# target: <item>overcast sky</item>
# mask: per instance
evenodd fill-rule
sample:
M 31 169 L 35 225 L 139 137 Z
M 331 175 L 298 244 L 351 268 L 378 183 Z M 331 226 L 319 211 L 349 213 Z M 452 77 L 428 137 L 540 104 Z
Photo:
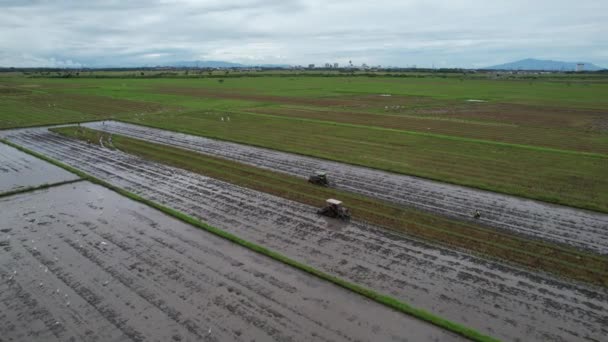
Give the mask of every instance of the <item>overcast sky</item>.
M 608 67 L 608 0 L 581 0 L 573 1 L 551 0 L 369 0 L 363 1 L 319 0 L 228 0 L 86 1 L 0 0 L 0 66 L 47 66 L 158 65 L 169 61 L 218 60 L 251 64 L 271 63 L 280 64 L 300 64 L 333 62 L 390 66 L 482 67 L 529 57 L 570 61 L 585 61 Z

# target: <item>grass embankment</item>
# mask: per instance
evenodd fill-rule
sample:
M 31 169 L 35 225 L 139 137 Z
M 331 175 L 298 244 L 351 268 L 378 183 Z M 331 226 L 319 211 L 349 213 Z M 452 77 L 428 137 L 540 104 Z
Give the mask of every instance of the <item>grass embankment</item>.
M 327 198 L 340 198 L 351 210 L 354 218 L 413 235 L 426 240 L 469 250 L 483 255 L 591 283 L 608 286 L 608 259 L 594 254 L 581 252 L 576 249 L 519 237 L 482 226 L 451 220 L 343 191 L 315 186 L 299 178 L 181 149 L 112 134 L 112 145 L 122 151 L 140 156 L 144 158 L 188 170 L 245 187 L 268 193 L 309 205 L 321 206 Z M 63 135 L 96 143 L 102 139 L 107 146 L 109 134 L 81 127 L 64 127 L 51 130 Z
M 81 181 L 81 179 L 73 179 L 75 180 L 71 180 L 55 183 L 47 183 L 37 186 L 27 187 L 9 191 L 7 192 L 0 193 L 0 198 L 15 195 L 44 189 L 73 183 Z
M 467 338 L 473 341 L 484 342 L 498 342 L 498 339 L 483 334 L 478 331 L 435 315 L 425 310 L 414 307 L 406 303 L 394 298 L 323 272 L 279 253 L 238 237 L 228 232 L 209 225 L 197 219 L 175 210 L 144 198 L 92 176 L 72 167 L 8 141 L 0 138 L 1 142 L 60 167 L 77 175 L 82 178 L 105 187 L 133 200 L 140 202 L 187 223 L 216 235 L 261 254 L 344 288 L 382 304 L 397 311 L 417 318 Z

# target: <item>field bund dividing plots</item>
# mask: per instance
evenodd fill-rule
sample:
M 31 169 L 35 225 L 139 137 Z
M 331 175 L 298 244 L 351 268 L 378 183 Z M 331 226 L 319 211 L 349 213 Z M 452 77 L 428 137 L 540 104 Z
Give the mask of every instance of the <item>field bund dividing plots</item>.
M 12 142 L 55 159 L 146 198 L 196 217 L 210 224 L 248 240 L 258 243 L 331 274 L 380 291 L 449 319 L 477 329 L 484 333 L 508 340 L 600 340 L 608 335 L 608 289 L 573 283 L 544 274 L 506 265 L 447 248 L 425 243 L 401 234 L 390 232 L 378 227 L 354 221 L 347 224 L 317 216 L 312 207 L 145 160 L 138 157 L 60 136 L 42 128 L 2 132 L 1 135 Z
M 186 149 L 304 178 L 319 170 L 327 171 L 332 183 L 336 188 L 451 217 L 478 222 L 486 225 L 531 237 L 564 244 L 606 255 L 608 254 L 608 214 L 599 213 L 562 206 L 491 192 L 479 190 L 361 167 L 309 157 L 223 141 L 114 121 L 107 121 L 84 124 L 89 128 Z M 483 215 L 477 220 L 472 219 L 472 215 L 478 209 Z
M 90 182 L 80 182 L 39 191 L 1 198 L 2 217 L 0 230 L 11 237 L 1 243 L 0 282 L 0 337 L 18 341 L 266 341 L 351 341 L 356 340 L 381 341 L 458 341 L 464 339 L 432 325 L 390 309 L 380 304 L 177 220 L 149 207 Z

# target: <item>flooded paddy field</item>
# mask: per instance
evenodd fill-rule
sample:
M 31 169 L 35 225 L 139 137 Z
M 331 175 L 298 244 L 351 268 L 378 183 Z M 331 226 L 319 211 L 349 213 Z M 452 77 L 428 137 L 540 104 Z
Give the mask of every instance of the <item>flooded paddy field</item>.
M 305 178 L 319 170 L 327 171 L 333 186 L 337 188 L 463 220 L 473 221 L 526 236 L 568 245 L 606 255 L 608 251 L 608 214 L 604 214 L 496 193 L 443 183 L 340 163 L 261 148 L 119 122 L 108 121 L 85 124 L 87 127 L 158 143 L 170 145 L 224 158 L 267 169 Z M 478 209 L 482 215 L 479 219 L 473 219 L 472 215 Z
M 355 221 L 347 224 L 317 216 L 312 207 L 266 194 L 246 189 L 185 171 L 144 160 L 134 156 L 69 139 L 42 129 L 8 131 L 7 138 L 11 141 L 63 162 L 142 196 L 199 218 L 204 221 L 249 240 L 263 245 L 329 273 L 394 296 L 400 299 L 444 317 L 505 340 L 540 341 L 586 341 L 601 340 L 608 335 L 608 289 L 574 283 L 544 274 L 506 265 L 454 250 L 425 243 L 407 236 Z
M 78 179 L 77 176 L 58 167 L 20 151 L 10 146 L 0 143 L 0 194 L 27 188 L 39 186 L 46 184 L 53 184 Z
M 156 210 L 121 196 L 105 188 L 85 181 L 1 198 L 0 242 L 0 339 L 4 341 L 341 341 L 459 341 L 463 339 L 434 326 L 392 310 L 382 305 L 170 217 Z

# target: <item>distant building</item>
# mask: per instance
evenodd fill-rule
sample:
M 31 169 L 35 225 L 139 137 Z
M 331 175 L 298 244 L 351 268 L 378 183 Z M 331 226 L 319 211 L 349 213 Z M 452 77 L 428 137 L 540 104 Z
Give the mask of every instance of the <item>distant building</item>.
M 309 63 L 308 68 L 311 69 L 315 68 L 315 64 L 310 64 Z
M 335 63 L 334 62 L 333 67 L 337 69 L 338 67 L 339 69 L 339 63 Z
M 328 68 L 332 68 L 332 67 L 331 63 L 325 63 L 325 68 L 330 69 Z
M 584 71 L 585 65 L 584 63 L 577 63 L 575 71 L 576 70 L 578 72 Z

